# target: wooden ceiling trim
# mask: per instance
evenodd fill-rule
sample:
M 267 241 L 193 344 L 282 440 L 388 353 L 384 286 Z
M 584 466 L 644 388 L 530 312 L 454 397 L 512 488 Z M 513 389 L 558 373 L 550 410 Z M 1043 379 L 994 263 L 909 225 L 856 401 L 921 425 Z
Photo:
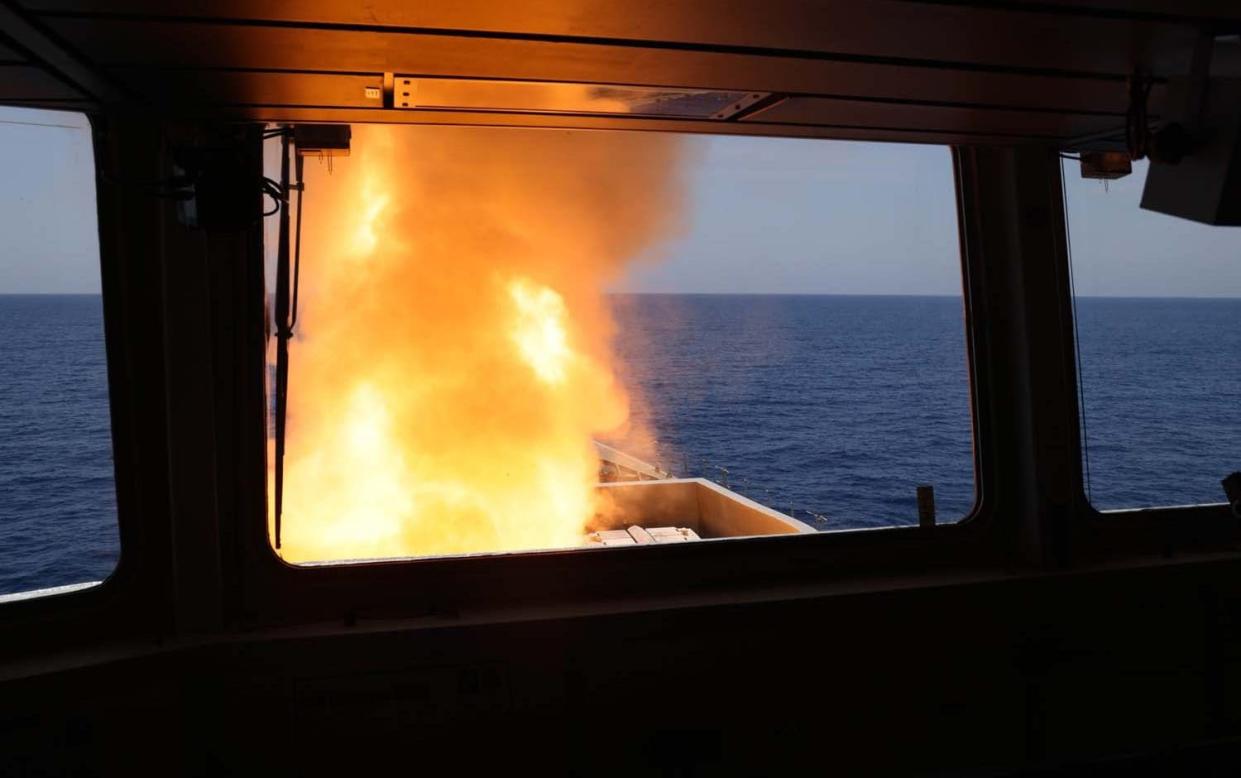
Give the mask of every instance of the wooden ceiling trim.
M 1107 19 L 1141 20 L 1168 23 L 1228 24 L 1241 22 L 1241 5 L 1232 0 L 1088 0 L 907 0 L 911 2 L 973 6 L 985 4 L 992 9 L 1014 10 L 1026 12 L 1051 13 L 1066 16 L 1089 16 Z
M 49 76 L 81 91 L 81 96 L 98 101 L 119 102 L 125 97 L 122 91 L 98 73 L 94 67 L 40 26 L 29 19 L 23 13 L 4 3 L 0 3 L 0 29 L 13 46 L 26 54 L 31 61 L 46 69 Z
M 791 98 L 742 120 L 776 124 L 893 126 L 934 127 L 944 131 L 968 131 L 1012 135 L 1025 135 L 1066 138 L 1110 131 L 1123 126 L 1124 118 L 1107 115 L 1073 115 L 1000 110 L 985 110 L 904 104 L 890 104 L 862 101 L 816 98 Z
M 424 76 L 456 76 L 747 90 L 803 94 L 829 94 L 1001 105 L 1015 102 L 1038 109 L 1116 113 L 1124 111 L 1127 95 L 1122 81 L 958 71 L 866 63 L 790 59 L 572 44 L 553 46 L 525 41 L 503 41 L 351 31 L 187 25 L 172 23 L 85 22 L 81 20 L 57 20 L 53 29 L 101 64 L 112 66 L 327 71 L 362 73 L 396 72 Z M 1159 92 L 1152 97 L 1157 109 Z
M 1127 75 L 1138 64 L 1165 67 L 1176 73 L 1187 68 L 1195 30 L 1172 12 L 1156 21 L 1140 15 L 1074 13 L 1072 7 L 1014 3 L 999 8 L 995 4 L 898 0 L 741 0 L 723 5 L 716 0 L 629 0 L 623 4 L 607 0 L 533 0 L 504 4 L 488 0 L 411 3 L 401 0 L 371 0 L 364 4 L 319 0 L 290 3 L 279 0 L 219 0 L 213 3 L 178 4 L 153 0 L 27 0 L 27 5 L 51 18 L 192 20 L 211 23 L 315 25 L 367 31 L 400 30 L 411 33 L 540 38 L 545 42 L 715 49 L 766 55 L 864 57 L 984 66 L 990 68 L 1046 68 L 1051 58 L 1063 72 Z
M 807 126 L 754 122 L 717 122 L 689 120 L 535 114 L 438 111 L 334 108 L 322 106 L 302 107 L 236 106 L 222 114 L 238 119 L 277 122 L 322 121 L 345 123 L 375 123 L 526 128 L 556 130 L 605 130 L 650 131 L 698 134 L 885 141 L 930 144 L 984 143 L 1059 142 L 1061 138 L 982 132 L 947 131 L 935 128 L 881 127 L 839 125 L 833 126 Z
M 161 71 L 114 69 L 111 74 L 139 89 L 144 97 L 163 106 L 190 103 L 249 105 L 325 105 L 337 107 L 368 108 L 382 106 L 382 99 L 367 97 L 367 87 L 382 89 L 383 75 L 282 73 L 276 72 L 233 72 L 170 70 Z
M 44 100 L 48 101 L 67 100 L 83 100 L 86 96 L 41 68 L 30 64 L 0 65 L 0 101 L 21 101 Z
M 919 129 L 931 127 L 965 133 L 1016 136 L 1072 137 L 1108 131 L 1123 124 L 1123 118 L 1115 115 L 1081 115 L 978 109 L 969 107 L 863 100 L 813 98 L 788 98 L 772 107 L 741 120 L 750 123 L 864 127 L 904 127 Z M 164 71 L 154 74 L 116 71 L 142 83 L 145 97 L 168 107 L 219 106 L 313 107 L 328 108 L 379 108 L 378 101 L 366 97 L 366 87 L 380 87 L 381 76 L 271 73 L 224 73 L 212 71 Z M 635 117 L 615 116 L 613 121 L 623 123 Z
M 320 71 L 201 68 L 191 67 L 120 67 L 108 69 L 111 76 L 132 85 L 147 97 L 158 100 L 183 102 L 200 97 L 219 101 L 227 100 L 237 104 L 289 104 L 288 93 L 297 92 L 303 98 L 293 102 L 356 107 L 378 107 L 372 99 L 365 97 L 365 88 L 379 85 L 382 74 Z M 779 93 L 781 99 L 810 99 L 981 111 L 992 111 L 1019 114 L 1046 114 L 1070 117 L 1107 117 L 1121 120 L 1125 114 L 1122 110 L 1104 111 L 1030 107 L 1012 104 L 995 105 L 982 103 L 929 100 L 918 97 L 889 98 L 840 94 L 813 94 Z
M 28 61 L 26 57 L 21 54 L 15 49 L 7 45 L 0 39 L 0 64 L 4 64 L 23 63 Z

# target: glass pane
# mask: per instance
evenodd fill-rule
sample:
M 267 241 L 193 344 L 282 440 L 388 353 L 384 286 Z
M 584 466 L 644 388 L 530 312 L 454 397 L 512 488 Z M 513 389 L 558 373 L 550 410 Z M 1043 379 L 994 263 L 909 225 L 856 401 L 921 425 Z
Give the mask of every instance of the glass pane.
M 308 164 L 297 333 L 291 346 L 281 554 L 296 562 L 678 542 L 918 523 L 917 487 L 933 486 L 940 522 L 961 519 L 974 505 L 972 437 L 951 157 L 945 148 L 797 140 L 475 128 L 358 126 L 350 156 Z
M 972 438 L 953 180 L 947 148 L 790 139 L 721 137 L 693 140 L 694 163 L 687 171 L 687 213 L 683 232 L 644 255 L 621 285 L 627 293 L 615 297 L 621 361 L 642 402 L 634 407 L 639 426 L 657 431 L 660 458 L 675 472 L 711 478 L 823 530 L 917 524 L 916 487 L 933 485 L 939 521 L 962 519 L 974 505 Z
M 1221 479 L 1241 467 L 1241 450 L 1236 442 L 1241 420 L 1241 236 L 1237 229 L 1207 226 L 1138 208 L 1148 163 L 1140 162 L 1130 176 L 1105 183 L 1081 178 L 1076 163 L 1065 163 L 1068 220 L 1075 282 L 1085 437 L 1084 463 L 1089 475 L 1089 497 L 1098 509 L 1113 509 L 1224 502 Z
M 0 233 L 0 422 L 0 595 L 100 581 L 114 570 L 119 555 L 97 241 L 94 162 L 89 124 L 82 114 L 0 107 Z

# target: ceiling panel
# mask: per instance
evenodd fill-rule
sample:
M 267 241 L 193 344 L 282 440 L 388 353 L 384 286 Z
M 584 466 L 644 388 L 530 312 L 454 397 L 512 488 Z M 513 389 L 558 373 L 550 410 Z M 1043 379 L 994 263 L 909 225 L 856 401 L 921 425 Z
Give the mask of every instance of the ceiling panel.
M 1179 20 L 1196 20 L 1216 22 L 1241 21 L 1241 4 L 1233 0 L 1040 0 L 1039 5 L 1044 9 L 1080 15 L 1091 14 L 1125 15 L 1152 18 L 1171 18 Z M 991 0 L 992 5 L 1001 7 L 1030 8 L 1030 0 Z
M 84 95 L 37 66 L 27 65 L 2 65 L 0 69 L 0 101 L 37 101 L 84 100 Z
M 729 128 L 692 130 L 780 134 L 881 132 L 903 137 L 1057 141 L 1112 132 L 1122 125 L 1128 99 L 1125 76 L 1139 62 L 1164 75 L 1184 72 L 1199 28 L 1189 19 L 1241 18 L 1241 5 L 1187 0 L 1183 7 L 1158 0 L 1084 0 L 1080 4 L 935 0 L 629 0 L 529 0 L 519 3 L 473 0 L 442 2 L 303 0 L 229 0 L 190 2 L 144 0 L 18 0 L 37 16 L 7 15 L 64 47 L 64 55 L 46 61 L 108 104 L 133 96 L 175 112 L 234 116 L 317 110 L 322 121 L 376 108 L 377 100 L 365 88 L 378 86 L 385 71 L 411 76 L 776 93 L 786 100 Z M 476 124 L 518 119 L 501 111 L 484 118 L 453 111 L 421 112 L 413 119 L 374 111 L 387 120 L 442 122 L 447 114 Z M 1151 96 L 1151 116 L 1161 114 L 1165 88 L 1157 82 Z M 635 119 L 620 116 L 607 126 L 639 127 Z M 557 127 L 556 117 L 519 121 Z
M 26 7 L 53 14 L 91 14 L 277 21 L 376 28 L 393 27 L 427 30 L 467 30 L 479 33 L 702 47 L 756 48 L 840 56 L 971 64 L 992 67 L 1126 74 L 1139 62 L 1171 73 L 1185 70 L 1195 33 L 1190 26 L 1176 22 L 1176 4 L 1146 2 L 1142 6 L 1162 5 L 1168 12 L 1153 19 L 1146 15 L 1128 16 L 1098 2 L 1105 14 L 1060 14 L 1024 7 L 994 8 L 979 4 L 898 0 L 698 0 L 626 0 L 526 0 L 519 2 L 468 0 L 411 3 L 406 0 L 372 0 L 362 3 L 333 0 L 227 0 L 211 3 L 171 3 L 158 0 L 27 0 Z M 1228 14 L 1241 20 L 1241 11 L 1234 7 Z
M 382 75 L 353 75 L 310 73 L 292 73 L 167 70 L 115 69 L 110 74 L 128 84 L 147 98 L 169 106 L 191 103 L 222 105 L 322 106 L 367 108 L 382 107 L 382 98 L 367 96 L 367 88 L 382 89 Z
M 559 44 L 446 36 L 288 28 L 207 26 L 177 23 L 56 20 L 52 29 L 97 62 L 107 66 L 187 67 L 368 73 L 397 72 L 413 75 L 540 80 L 781 92 L 847 97 L 866 96 L 934 102 L 969 103 L 1122 114 L 1127 98 L 1123 79 L 1068 78 L 882 64 L 634 48 L 583 44 Z M 1161 94 L 1157 89 L 1152 101 L 1157 111 Z
M 0 63 L 4 63 L 21 62 L 26 60 L 26 58 L 10 46 L 0 41 Z

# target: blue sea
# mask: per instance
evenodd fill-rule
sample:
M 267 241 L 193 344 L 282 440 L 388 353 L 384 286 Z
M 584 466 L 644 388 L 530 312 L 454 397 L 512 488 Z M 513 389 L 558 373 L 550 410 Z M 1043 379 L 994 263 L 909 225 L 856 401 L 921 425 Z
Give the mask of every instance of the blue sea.
M 825 530 L 916 523 L 915 487 L 932 484 L 941 522 L 966 516 L 975 500 L 961 299 L 943 297 L 729 296 L 640 295 L 614 298 L 626 381 L 635 388 L 635 417 L 658 433 L 660 465 L 681 475 L 703 475 Z M 102 579 L 116 564 L 118 548 L 100 298 L 93 296 L 0 296 L 0 594 Z M 1222 501 L 1219 479 L 1241 466 L 1241 300 L 1096 299 L 1079 300 L 1078 311 L 1092 501 L 1103 509 Z
M 18 296 L 0 295 L 0 594 L 102 579 L 115 567 L 119 552 L 101 301 L 99 296 Z

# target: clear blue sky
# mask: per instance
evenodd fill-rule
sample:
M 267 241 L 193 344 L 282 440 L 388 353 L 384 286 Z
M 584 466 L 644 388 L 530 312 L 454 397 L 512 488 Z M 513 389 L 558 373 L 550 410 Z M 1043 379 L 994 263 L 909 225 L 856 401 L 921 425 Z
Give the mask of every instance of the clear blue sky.
M 960 294 L 960 275 L 954 192 L 949 150 L 942 147 L 784 139 L 720 137 L 704 139 L 689 180 L 691 206 L 687 234 L 654 254 L 658 260 L 636 270 L 624 286 L 631 291 L 886 294 Z M 1064 163 L 1077 293 L 1084 296 L 1241 296 L 1241 228 L 1210 227 L 1139 209 L 1147 163 L 1138 163 L 1130 177 L 1107 183 L 1080 178 L 1077 162 Z
M 1078 163 L 1065 161 L 1069 226 L 1076 292 L 1082 296 L 1241 297 L 1241 228 L 1208 226 L 1138 208 L 1149 163 L 1135 162 L 1133 175 L 1111 182 L 1081 179 Z
M 693 147 L 686 173 L 687 204 L 682 235 L 650 251 L 619 288 L 626 291 L 884 294 L 960 294 L 960 281 L 953 185 L 948 149 L 938 147 L 801 140 L 695 136 L 683 141 Z M 91 145 L 86 120 L 77 114 L 0 107 L 0 293 L 99 292 L 99 276 Z M 1241 229 L 1206 227 L 1137 209 L 1145 173 L 1143 164 L 1128 178 L 1108 184 L 1080 179 L 1069 162 L 1067 183 L 1077 290 L 1082 295 L 1241 297 Z
M 83 115 L 75 113 L 0 107 L 0 293 L 99 293 L 100 281 L 93 153 L 88 122 Z
M 883 294 L 959 294 L 961 283 L 953 181 L 949 149 L 942 147 L 834 142 L 810 140 L 731 137 L 692 137 L 685 142 L 698 146 L 687 171 L 688 201 L 685 235 L 655 250 L 622 286 L 628 291 Z

